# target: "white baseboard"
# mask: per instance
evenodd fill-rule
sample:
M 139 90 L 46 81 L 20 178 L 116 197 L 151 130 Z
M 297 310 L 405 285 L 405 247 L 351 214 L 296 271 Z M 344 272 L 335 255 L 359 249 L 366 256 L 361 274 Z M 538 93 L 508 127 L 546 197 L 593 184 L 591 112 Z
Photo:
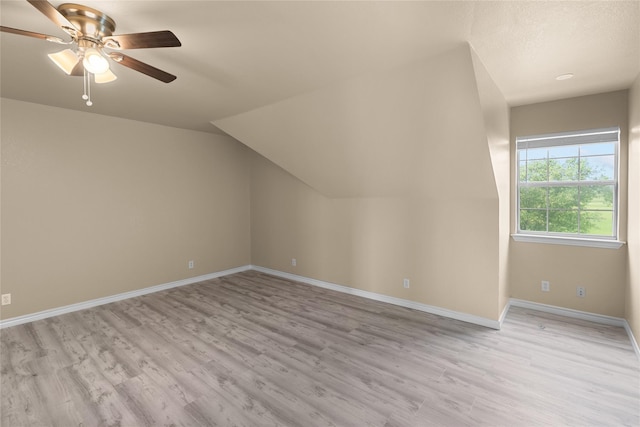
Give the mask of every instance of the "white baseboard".
M 635 338 L 635 337 L 628 322 L 625 319 L 624 326 L 625 330 L 626 330 L 631 342 L 632 346 L 634 349 L 639 360 L 640 360 L 640 348 L 639 344 Z
M 549 313 L 583 320 L 603 324 L 615 326 L 624 327 L 625 319 L 592 313 L 556 306 L 512 298 L 510 300 L 510 306 L 520 307 Z
M 421 311 L 490 328 L 495 329 L 500 329 L 501 325 L 500 321 L 438 307 L 373 292 L 358 289 L 336 284 L 263 267 L 252 265 L 253 270 L 272 275 L 336 291 L 396 305 Z
M 503 323 L 507 315 L 510 307 L 511 305 L 510 300 L 509 300 L 503 309 L 503 310 L 499 318 L 499 323 L 501 328 Z
M 625 329 L 637 356 L 640 360 L 640 349 L 629 325 L 626 319 L 609 316 L 566 308 L 528 301 L 511 298 L 509 302 L 509 306 L 521 307 L 549 313 L 583 320 L 608 325 L 621 327 Z
M 336 291 L 396 305 L 499 330 L 511 306 L 526 308 L 603 324 L 622 327 L 626 330 L 636 354 L 640 360 L 640 348 L 626 319 L 592 313 L 539 303 L 511 298 L 501 314 L 499 320 L 495 320 L 403 299 L 349 287 L 267 268 L 253 265 L 246 265 L 239 267 L 176 281 L 65 306 L 7 319 L 0 321 L 0 329 L 85 309 L 147 294 L 196 283 L 245 271 L 252 270 Z
M 64 314 L 85 309 L 147 294 L 187 285 L 249 270 L 251 269 L 251 265 L 247 265 L 230 269 L 158 285 L 105 297 L 100 298 L 56 308 L 16 317 L 0 321 L 0 329 Z

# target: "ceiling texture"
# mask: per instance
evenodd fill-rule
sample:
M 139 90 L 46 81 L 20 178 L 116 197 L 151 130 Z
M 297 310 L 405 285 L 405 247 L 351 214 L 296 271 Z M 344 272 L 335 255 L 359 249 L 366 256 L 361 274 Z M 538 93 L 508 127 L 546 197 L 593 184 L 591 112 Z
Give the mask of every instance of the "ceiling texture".
M 438 55 L 464 43 L 470 43 L 509 104 L 513 106 L 628 88 L 640 72 L 640 1 L 427 1 L 423 2 L 323 1 L 310 2 L 234 1 L 85 1 L 81 3 L 102 11 L 117 21 L 116 34 L 164 30 L 172 30 L 182 43 L 182 47 L 123 51 L 128 55 L 178 76 L 176 81 L 166 84 L 116 64 L 111 65 L 119 79 L 111 83 L 92 86 L 93 107 L 87 107 L 82 99 L 82 79 L 65 75 L 46 56 L 65 47 L 34 38 L 1 33 L 0 95 L 7 98 L 208 132 L 222 133 L 212 122 L 333 85 L 352 78 L 409 64 Z M 0 25 L 69 38 L 66 34 L 24 0 L 0 0 Z M 557 82 L 556 76 L 572 72 L 575 78 Z M 51 1 L 56 8 L 62 2 Z

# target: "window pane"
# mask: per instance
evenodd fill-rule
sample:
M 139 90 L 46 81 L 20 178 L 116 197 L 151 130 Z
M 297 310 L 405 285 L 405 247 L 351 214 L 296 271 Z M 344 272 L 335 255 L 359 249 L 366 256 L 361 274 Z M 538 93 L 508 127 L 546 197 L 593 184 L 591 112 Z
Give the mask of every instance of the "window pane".
M 611 154 L 611 155 L 615 154 L 615 145 L 614 141 L 609 143 L 587 144 L 580 146 L 580 156 L 601 155 L 607 154 Z
M 519 164 L 519 171 L 518 169 L 519 177 L 519 181 L 522 182 L 526 182 L 527 179 L 526 174 L 527 172 L 526 161 L 520 161 Z
M 546 210 L 532 210 L 520 209 L 520 229 L 526 231 L 546 231 Z
M 578 181 L 578 158 L 570 158 L 568 159 L 549 159 L 549 181 Z
M 613 210 L 614 192 L 614 185 L 592 185 L 590 186 L 580 186 L 580 208 L 587 210 Z
M 608 155 L 606 156 L 598 156 L 581 158 L 580 165 L 580 180 L 614 180 L 614 168 L 615 156 Z
M 547 157 L 547 148 L 538 148 L 534 149 L 530 149 L 526 150 L 527 154 L 527 158 L 528 160 L 539 159 L 546 159 Z
M 580 146 L 576 145 L 567 145 L 569 146 L 564 146 L 550 147 L 548 150 L 549 158 L 557 158 L 574 157 L 578 157 L 579 153 Z
M 527 162 L 527 181 L 531 182 L 534 181 L 547 181 L 547 160 L 531 160 Z
M 520 190 L 520 208 L 532 208 L 545 209 L 547 205 L 547 188 L 533 187 L 521 187 Z
M 579 205 L 579 191 L 578 187 L 551 187 L 549 190 L 549 209 L 568 210 L 577 210 Z
M 558 211 L 549 211 L 549 232 L 578 233 L 578 210 L 560 210 Z
M 580 217 L 580 234 L 587 234 L 605 236 L 614 236 L 613 223 L 613 211 L 582 211 Z

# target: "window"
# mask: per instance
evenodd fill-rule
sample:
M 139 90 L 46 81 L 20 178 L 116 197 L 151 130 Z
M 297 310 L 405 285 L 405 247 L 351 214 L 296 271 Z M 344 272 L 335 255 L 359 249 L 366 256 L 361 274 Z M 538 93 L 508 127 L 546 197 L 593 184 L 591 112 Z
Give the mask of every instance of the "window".
M 534 237 L 529 241 L 542 241 L 554 243 L 580 244 L 585 241 L 596 242 L 617 241 L 618 201 L 618 172 L 619 128 L 607 128 L 557 134 L 520 137 L 516 138 L 517 160 L 517 213 L 516 240 L 527 240 L 521 236 Z

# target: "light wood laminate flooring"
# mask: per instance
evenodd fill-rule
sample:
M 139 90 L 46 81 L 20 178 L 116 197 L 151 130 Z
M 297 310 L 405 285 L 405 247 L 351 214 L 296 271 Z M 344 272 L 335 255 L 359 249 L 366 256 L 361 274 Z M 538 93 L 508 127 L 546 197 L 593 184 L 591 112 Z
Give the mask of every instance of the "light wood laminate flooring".
M 29 426 L 362 426 L 530 426 L 547 425 L 640 426 L 640 365 L 624 329 L 512 307 L 499 331 L 250 271 L 13 327 L 1 330 L 1 425 L 6 427 Z

